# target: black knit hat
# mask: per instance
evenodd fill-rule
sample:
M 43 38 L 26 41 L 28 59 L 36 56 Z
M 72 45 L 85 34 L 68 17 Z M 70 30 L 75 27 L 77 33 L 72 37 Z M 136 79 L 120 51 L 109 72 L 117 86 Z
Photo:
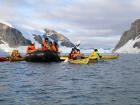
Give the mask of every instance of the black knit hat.
M 94 49 L 94 51 L 99 51 L 96 49 Z

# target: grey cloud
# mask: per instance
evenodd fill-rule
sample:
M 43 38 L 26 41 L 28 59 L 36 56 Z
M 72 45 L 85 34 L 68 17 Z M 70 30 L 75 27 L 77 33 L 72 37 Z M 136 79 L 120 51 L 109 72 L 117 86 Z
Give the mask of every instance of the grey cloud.
M 81 28 L 82 29 L 98 29 L 96 30 L 103 29 L 110 29 L 114 30 L 115 34 L 117 34 L 123 31 L 123 29 L 129 24 L 127 23 L 134 20 L 137 15 L 137 17 L 139 16 L 137 12 L 133 9 L 134 7 L 130 5 L 127 1 L 125 5 L 124 2 L 122 6 L 121 1 L 113 3 L 112 2 L 114 1 L 110 0 L 105 4 L 107 5 L 99 4 L 101 5 L 95 4 L 92 0 L 88 0 L 89 2 L 89 4 L 86 0 L 87 3 L 84 2 L 75 4 L 69 6 L 69 5 L 65 7 L 59 7 L 61 8 L 54 7 L 54 11 L 50 11 L 50 12 L 46 9 L 47 10 L 43 10 L 43 13 L 37 12 L 41 14 L 39 14 L 36 16 L 34 17 L 38 17 L 42 19 L 47 19 L 59 21 L 63 23 L 68 24 L 72 26 L 76 26 Z M 42 9 L 41 10 L 39 9 L 38 11 L 41 11 Z M 123 7 L 127 7 L 127 9 L 125 8 Z M 129 14 L 133 14 L 132 16 Z M 102 4 L 101 0 L 99 0 L 101 2 Z M 101 6 L 101 10 L 100 8 Z M 112 3 L 109 3 L 110 2 Z M 130 12 L 132 13 L 129 13 Z

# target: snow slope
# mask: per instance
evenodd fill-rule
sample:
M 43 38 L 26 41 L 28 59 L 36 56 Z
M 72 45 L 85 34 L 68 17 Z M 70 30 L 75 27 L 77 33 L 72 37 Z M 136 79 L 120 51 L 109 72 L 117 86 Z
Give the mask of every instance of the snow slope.
M 140 38 L 138 37 L 137 36 L 134 40 L 132 39 L 128 41 L 125 45 L 115 51 L 117 53 L 140 53 L 140 48 L 139 50 L 136 46 L 135 48 L 133 47 L 136 42 L 140 42 Z
M 3 44 L 0 44 L 0 54 L 2 55 L 6 55 L 4 54 L 9 55 L 10 55 L 13 50 L 19 50 L 20 53 L 26 53 L 26 50 L 27 46 L 22 46 L 17 48 L 13 48 L 9 47 L 8 43 L 7 43 L 3 41 L 2 40 Z
M 6 41 L 0 40 L 4 43 L 2 44 L 0 44 L 0 49 L 6 52 L 10 52 L 15 48 L 10 48 L 8 44 L 9 43 L 4 42 Z

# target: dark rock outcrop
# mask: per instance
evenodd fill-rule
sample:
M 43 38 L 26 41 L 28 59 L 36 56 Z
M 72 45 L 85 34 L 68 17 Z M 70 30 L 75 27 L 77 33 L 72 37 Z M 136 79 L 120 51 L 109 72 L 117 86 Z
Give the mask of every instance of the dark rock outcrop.
M 137 38 L 139 38 L 140 32 L 140 19 L 137 19 L 136 21 L 132 23 L 130 29 L 124 32 L 120 39 L 120 40 L 116 46 L 115 45 L 114 51 L 115 51 L 126 44 L 128 41 L 133 39 L 134 40 Z M 136 42 L 133 47 L 136 48 L 134 47 L 140 48 L 140 42 Z
M 48 29 L 44 29 L 45 33 L 46 36 L 57 42 L 60 41 L 62 46 L 70 47 L 74 47 L 74 45 L 68 38 L 61 34 L 53 30 Z
M 140 48 L 140 42 L 136 42 L 133 46 L 133 48 L 138 47 L 136 48 Z
M 9 26 L 5 24 L 1 23 L 0 24 L 0 44 L 2 44 L 2 40 L 3 41 L 9 44 L 10 47 L 12 47 L 25 46 L 31 43 L 31 41 L 23 37 L 22 33 L 16 29 Z

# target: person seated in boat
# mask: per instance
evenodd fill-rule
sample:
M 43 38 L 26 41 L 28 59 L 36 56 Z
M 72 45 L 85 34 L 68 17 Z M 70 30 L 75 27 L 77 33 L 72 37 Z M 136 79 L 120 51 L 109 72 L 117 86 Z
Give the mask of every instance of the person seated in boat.
M 58 45 L 55 41 L 53 42 L 54 43 L 50 42 L 50 46 L 52 51 L 56 52 L 60 51 L 58 49 Z
M 96 52 L 101 60 L 102 56 L 96 48 Z
M 42 43 L 42 50 L 51 50 L 49 42 L 49 40 L 50 39 L 46 38 L 45 39 Z
M 74 47 L 69 55 L 69 58 L 72 59 L 77 60 L 75 59 L 80 59 L 84 58 L 84 54 L 81 54 L 80 50 L 75 48 Z
M 26 53 L 29 54 L 34 53 L 32 52 L 36 51 L 35 45 L 32 43 L 29 45 L 28 45 Z
M 11 55 L 10 58 L 14 58 L 14 59 L 18 58 L 22 58 L 18 50 L 13 50 Z
M 94 59 L 97 60 L 101 59 L 102 56 L 100 54 L 97 49 L 93 49 L 95 50 L 91 53 L 90 58 L 90 59 Z
M 81 53 L 79 49 L 77 49 L 76 52 L 75 56 L 76 54 L 76 59 L 80 59 L 84 58 L 84 54 Z
M 75 52 L 76 51 L 72 49 L 72 51 L 70 53 L 68 58 L 71 59 L 76 59 Z

